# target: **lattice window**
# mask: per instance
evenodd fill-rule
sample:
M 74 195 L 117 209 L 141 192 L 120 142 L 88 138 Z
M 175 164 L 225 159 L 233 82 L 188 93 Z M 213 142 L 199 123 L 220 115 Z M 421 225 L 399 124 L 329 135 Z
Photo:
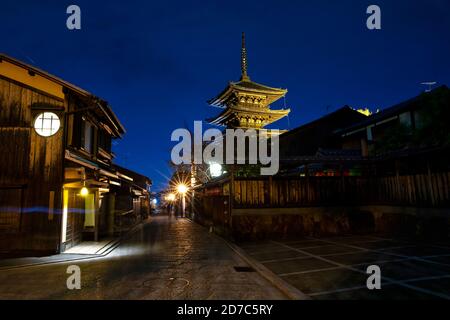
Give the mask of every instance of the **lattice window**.
M 35 130 L 40 136 L 47 137 L 51 136 L 57 133 L 60 127 L 60 121 L 59 117 L 55 114 L 51 112 L 46 112 L 39 114 L 34 123 L 34 128 Z

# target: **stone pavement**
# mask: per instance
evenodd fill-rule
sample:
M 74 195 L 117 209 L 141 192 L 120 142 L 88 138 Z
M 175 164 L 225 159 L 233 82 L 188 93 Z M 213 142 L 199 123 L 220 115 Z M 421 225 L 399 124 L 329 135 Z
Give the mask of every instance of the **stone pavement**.
M 153 218 L 151 222 L 142 226 L 117 248 L 105 257 L 19 268 L 0 271 L 0 299 L 287 299 L 284 295 L 256 272 L 239 272 L 234 268 L 247 266 L 245 262 L 219 238 L 209 233 L 202 227 L 188 220 L 163 216 Z M 67 276 L 66 270 L 69 265 L 78 265 L 81 269 L 81 290 L 68 290 L 66 284 Z
M 373 236 L 346 236 L 344 237 L 299 239 L 295 241 L 271 241 L 256 243 L 241 244 L 241 248 L 254 259 L 288 283 L 314 299 L 350 300 L 355 299 L 450 299 L 450 245 L 441 243 L 432 244 Z M 366 271 L 369 265 L 377 265 L 381 268 L 382 290 L 367 290 L 366 281 L 369 276 Z

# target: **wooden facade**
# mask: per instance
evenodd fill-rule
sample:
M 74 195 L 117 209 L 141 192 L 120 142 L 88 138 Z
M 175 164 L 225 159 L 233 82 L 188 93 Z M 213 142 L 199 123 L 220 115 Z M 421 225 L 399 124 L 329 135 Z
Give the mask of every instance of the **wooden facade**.
M 234 208 L 280 208 L 304 206 L 357 205 L 396 205 L 420 207 L 439 207 L 446 208 L 450 207 L 450 172 L 437 172 L 426 174 L 417 174 L 401 176 L 369 177 L 324 177 L 261 179 L 234 179 Z
M 19 248 L 58 248 L 60 221 L 60 217 L 57 213 L 61 205 L 61 187 L 63 179 L 63 130 L 50 137 L 46 138 L 39 136 L 32 128 L 32 121 L 43 108 L 60 111 L 64 109 L 64 100 L 0 75 L 0 203 L 2 210 L 0 217 L 0 229 L 3 237 L 8 234 L 13 233 L 18 237 L 9 238 L 2 240 L 3 246 L 14 249 Z
M 0 55 L 0 250 L 5 251 L 23 250 L 30 251 L 61 252 L 84 240 L 98 240 L 103 236 L 110 236 L 114 234 L 114 224 L 116 213 L 116 193 L 113 189 L 133 182 L 133 178 L 119 172 L 113 164 L 114 155 L 111 149 L 112 139 L 120 138 L 126 131 L 107 103 L 84 90 L 34 67 L 4 55 Z M 35 124 L 37 118 L 42 119 L 42 126 L 47 125 L 49 120 L 42 116 L 45 113 L 53 113 L 60 126 L 53 134 L 39 134 Z M 127 188 L 129 200 L 133 198 L 132 190 Z M 87 191 L 83 195 L 84 187 Z

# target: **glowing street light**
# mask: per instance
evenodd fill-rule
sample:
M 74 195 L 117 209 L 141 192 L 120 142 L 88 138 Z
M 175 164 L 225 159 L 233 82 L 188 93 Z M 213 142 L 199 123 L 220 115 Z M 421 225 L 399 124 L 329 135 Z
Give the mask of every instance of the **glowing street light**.
M 185 196 L 188 190 L 188 188 L 187 186 L 183 184 L 179 184 L 177 187 L 177 191 L 182 195 L 182 216 L 185 217 Z
M 211 177 L 215 178 L 220 177 L 223 173 L 222 169 L 222 165 L 218 163 L 211 163 L 209 167 L 209 172 L 210 170 Z
M 186 185 L 182 184 L 181 184 L 177 186 L 177 189 L 178 193 L 182 194 L 186 194 L 188 190 L 188 187 Z
M 80 195 L 84 197 L 85 197 L 89 194 L 89 190 L 85 187 L 83 187 L 80 192 Z

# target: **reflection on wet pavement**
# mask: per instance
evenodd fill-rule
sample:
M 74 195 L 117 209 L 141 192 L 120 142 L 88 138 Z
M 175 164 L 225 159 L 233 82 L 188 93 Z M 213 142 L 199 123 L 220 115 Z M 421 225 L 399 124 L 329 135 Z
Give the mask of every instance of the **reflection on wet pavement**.
M 233 267 L 246 265 L 221 239 L 209 233 L 200 226 L 185 219 L 176 219 L 163 216 L 153 218 L 151 222 L 142 226 L 118 247 L 106 257 L 0 271 L 0 299 L 7 299 L 282 299 L 286 298 L 280 291 L 271 285 L 257 273 L 238 273 Z M 67 266 L 72 264 L 80 265 L 81 270 L 82 290 L 68 290 L 66 286 Z

